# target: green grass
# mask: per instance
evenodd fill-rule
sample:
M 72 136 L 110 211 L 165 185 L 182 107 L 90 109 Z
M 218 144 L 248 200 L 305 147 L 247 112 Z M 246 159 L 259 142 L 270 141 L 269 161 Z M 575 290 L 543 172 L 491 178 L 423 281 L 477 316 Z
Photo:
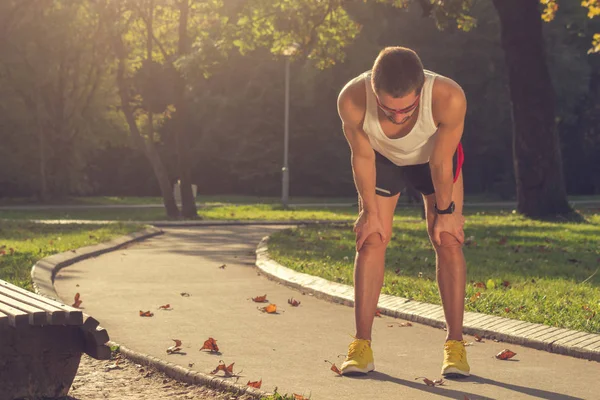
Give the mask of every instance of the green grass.
M 285 210 L 278 204 L 255 204 L 253 205 L 231 205 L 200 208 L 198 214 L 201 219 L 208 220 L 300 220 L 307 219 L 316 220 L 349 221 L 355 218 L 356 207 L 330 207 L 320 208 L 302 207 Z M 59 210 L 0 210 L 0 219 L 19 220 L 28 219 L 51 220 L 64 219 L 87 220 L 145 221 L 166 220 L 164 209 L 160 208 L 132 208 L 128 209 L 81 209 Z
M 590 223 L 557 223 L 532 221 L 511 213 L 479 212 L 468 216 L 465 231 L 468 243 L 464 250 L 468 269 L 466 303 L 466 310 L 490 314 L 558 327 L 593 332 L 600 331 L 600 220 L 599 212 L 583 212 Z M 271 256 L 282 264 L 295 270 L 345 284 L 353 285 L 354 236 L 349 225 L 345 227 L 312 226 L 275 233 L 269 243 Z M 428 240 L 425 223 L 415 213 L 395 218 L 394 235 L 388 249 L 383 293 L 435 304 L 441 304 L 435 279 L 435 255 Z
M 3 221 L 0 225 L 0 279 L 32 291 L 30 275 L 31 267 L 40 259 L 55 254 L 106 241 L 115 237 L 131 233 L 140 229 L 139 226 L 119 224 L 99 225 L 49 225 L 18 221 Z
M 56 199 L 44 204 L 53 205 L 137 205 L 162 204 L 162 198 L 157 196 L 139 197 L 132 196 L 128 197 L 116 196 L 92 196 L 88 197 L 68 197 L 60 199 Z M 241 204 L 245 205 L 254 204 L 281 204 L 281 198 L 276 196 L 252 196 L 230 195 L 198 195 L 196 199 L 197 203 L 207 206 Z M 325 204 L 338 203 L 356 203 L 357 199 L 356 196 L 342 197 L 313 197 L 295 196 L 290 198 L 290 204 L 327 203 Z M 0 198 L 0 206 L 29 205 L 41 205 L 35 198 Z M 466 196 L 466 202 L 470 203 L 478 202 L 503 201 L 499 196 L 492 194 L 472 194 Z M 569 201 L 586 200 L 584 201 L 597 200 L 600 204 L 600 196 L 569 196 Z M 408 196 L 401 196 L 399 203 L 408 203 Z

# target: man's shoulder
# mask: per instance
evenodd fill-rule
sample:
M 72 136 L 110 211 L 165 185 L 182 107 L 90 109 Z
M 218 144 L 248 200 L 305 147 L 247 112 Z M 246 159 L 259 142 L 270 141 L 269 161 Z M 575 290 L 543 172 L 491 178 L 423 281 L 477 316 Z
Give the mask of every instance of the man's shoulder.
M 454 119 L 454 114 L 463 114 L 466 107 L 466 96 L 461 86 L 456 82 L 450 78 L 438 75 L 435 80 L 432 90 L 432 111 L 434 119 L 438 124 L 443 123 L 449 118 Z
M 365 72 L 347 82 L 340 92 L 338 99 L 338 110 L 342 119 L 346 119 L 344 116 L 359 120 L 363 118 L 366 107 L 366 85 Z

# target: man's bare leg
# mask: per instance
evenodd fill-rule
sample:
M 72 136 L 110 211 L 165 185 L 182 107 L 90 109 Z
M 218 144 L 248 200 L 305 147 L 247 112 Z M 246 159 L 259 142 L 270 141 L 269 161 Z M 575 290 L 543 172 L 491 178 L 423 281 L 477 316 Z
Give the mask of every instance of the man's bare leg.
M 466 264 L 461 244 L 450 233 L 441 233 L 441 246 L 434 245 L 436 256 L 436 271 L 438 287 L 442 302 L 447 326 L 447 335 L 446 340 L 463 340 L 462 332 L 464 313 L 464 304 L 466 280 Z M 461 173 L 453 188 L 453 200 L 455 204 L 455 212 L 462 216 L 463 206 L 463 181 Z M 432 236 L 433 225 L 436 214 L 434 209 L 435 199 L 435 194 L 424 196 L 429 235 Z
M 393 217 L 399 195 L 391 197 L 376 196 L 377 206 L 382 225 L 388 236 L 388 241 L 383 243 L 379 234 L 372 234 L 365 241 L 360 251 L 356 253 L 354 274 L 355 304 L 356 338 L 371 340 L 371 332 L 378 301 L 384 278 L 385 254 L 387 245 L 391 236 Z M 361 203 L 359 198 L 359 208 Z

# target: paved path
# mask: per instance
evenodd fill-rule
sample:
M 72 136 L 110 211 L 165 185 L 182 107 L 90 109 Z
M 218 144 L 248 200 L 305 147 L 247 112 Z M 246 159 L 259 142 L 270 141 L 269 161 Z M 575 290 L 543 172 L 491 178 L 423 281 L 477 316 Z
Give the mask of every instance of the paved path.
M 415 378 L 423 376 L 433 379 L 439 378 L 445 331 L 414 323 L 412 327 L 387 327 L 396 320 L 386 317 L 375 319 L 373 344 L 377 371 L 364 378 L 339 377 L 330 371 L 325 359 L 341 364 L 353 331 L 353 311 L 350 307 L 326 302 L 280 285 L 256 274 L 254 250 L 260 238 L 282 228 L 273 226 L 225 226 L 221 227 L 167 228 L 164 235 L 67 267 L 58 273 L 55 284 L 58 294 L 68 305 L 76 292 L 80 292 L 86 312 L 99 319 L 114 340 L 138 352 L 147 354 L 207 373 L 217 366 L 219 360 L 235 364 L 234 372 L 241 371 L 240 383 L 263 379 L 263 390 L 302 394 L 313 399 L 465 399 L 472 399 L 598 399 L 600 363 L 583 360 L 518 346 L 488 341 L 467 347 L 473 375 L 469 380 L 449 381 L 443 386 L 431 388 Z M 270 301 L 277 304 L 280 314 L 270 315 L 260 313 L 250 297 L 267 294 Z M 198 350 L 209 336 L 217 339 L 222 355 L 212 355 Z M 184 355 L 167 355 L 165 349 L 173 344 L 172 339 L 182 339 Z M 518 353 L 513 361 L 498 361 L 493 356 L 506 347 Z M 301 301 L 300 307 L 293 308 L 286 303 L 291 296 Z M 139 310 L 151 310 L 156 314 L 151 318 L 139 317 Z M 170 303 L 173 311 L 158 311 L 158 306 Z M 190 297 L 181 297 L 182 292 L 190 293 Z

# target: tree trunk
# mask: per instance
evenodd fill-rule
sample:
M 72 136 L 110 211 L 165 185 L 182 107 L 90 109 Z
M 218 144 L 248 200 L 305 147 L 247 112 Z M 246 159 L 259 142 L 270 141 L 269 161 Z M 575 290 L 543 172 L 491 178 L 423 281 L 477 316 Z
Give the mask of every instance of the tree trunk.
M 140 132 L 132 110 L 129 95 L 129 89 L 125 79 L 125 52 L 123 44 L 120 37 L 114 37 L 115 51 L 118 58 L 118 63 L 116 79 L 121 100 L 121 107 L 127 121 L 133 141 L 140 150 L 143 150 L 152 166 L 160 188 L 167 215 L 169 218 L 177 218 L 180 214 L 174 198 L 173 192 L 166 169 L 163 164 L 159 154 L 151 139 L 146 141 Z
M 185 80 L 182 76 L 177 79 L 175 107 L 177 118 L 177 122 L 175 128 L 175 135 L 177 151 L 179 175 L 181 183 L 180 187 L 181 191 L 182 211 L 183 218 L 197 218 L 197 211 L 195 199 L 193 195 L 190 168 L 190 162 L 188 140 L 188 131 L 187 127 L 189 115 L 187 103 L 185 97 Z M 190 40 L 187 33 L 189 14 L 189 5 L 188 0 L 184 0 L 179 3 L 180 14 L 179 17 L 179 28 L 178 56 L 180 57 L 190 52 Z
M 517 210 L 526 216 L 534 218 L 550 218 L 569 215 L 573 212 L 567 201 L 556 121 L 555 96 L 547 66 L 542 33 L 542 24 L 539 0 L 492 0 L 501 20 L 501 41 L 509 74 L 509 83 L 512 105 L 513 133 L 513 150 L 517 197 Z

